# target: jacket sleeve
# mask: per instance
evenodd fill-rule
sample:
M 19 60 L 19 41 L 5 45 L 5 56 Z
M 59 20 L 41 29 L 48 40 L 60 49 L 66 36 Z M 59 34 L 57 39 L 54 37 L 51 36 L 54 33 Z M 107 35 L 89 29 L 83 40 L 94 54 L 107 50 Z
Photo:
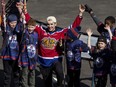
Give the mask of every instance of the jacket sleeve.
M 78 15 L 72 25 L 72 28 L 77 28 L 75 27 L 80 26 L 80 24 L 83 18 L 82 17 Z
M 26 23 L 30 20 L 31 17 L 30 17 L 29 13 L 25 13 L 27 14 L 23 14 L 25 15 L 25 19 Z
M 81 48 L 82 50 L 82 52 L 86 52 L 89 51 L 89 48 L 86 43 L 82 42 Z
M 98 27 L 99 26 L 102 24 L 103 24 L 92 11 L 90 14 L 90 15 Z
M 97 26 L 97 30 L 101 35 L 103 32 L 107 32 L 107 30 L 103 28 L 106 26 L 101 22 L 93 12 L 92 12 L 90 13 L 89 13 L 96 24 Z

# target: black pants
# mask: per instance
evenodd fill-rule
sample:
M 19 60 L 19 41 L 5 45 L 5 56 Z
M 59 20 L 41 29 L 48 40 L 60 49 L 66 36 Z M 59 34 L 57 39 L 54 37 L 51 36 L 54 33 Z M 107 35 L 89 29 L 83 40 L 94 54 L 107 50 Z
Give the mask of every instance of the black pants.
M 99 76 L 95 77 L 97 80 L 95 87 L 106 87 L 107 81 L 107 75 L 103 75 L 105 76 Z
M 43 78 L 45 82 L 45 87 L 52 87 L 52 75 L 53 71 L 55 71 L 57 78 L 58 81 L 57 82 L 58 87 L 62 87 L 62 82 L 64 78 L 63 76 L 63 72 L 62 63 L 58 61 L 55 63 L 50 67 L 44 67 L 42 66 L 41 65 L 40 70 L 43 76 Z
M 4 87 L 10 87 L 11 85 L 11 80 L 13 82 L 13 86 L 11 87 L 19 87 L 19 72 L 18 61 L 16 60 L 3 60 L 4 76 Z
M 76 87 L 80 87 L 80 69 L 78 70 L 73 70 L 67 69 L 67 73 L 69 77 L 68 87 L 74 87 L 72 86 Z

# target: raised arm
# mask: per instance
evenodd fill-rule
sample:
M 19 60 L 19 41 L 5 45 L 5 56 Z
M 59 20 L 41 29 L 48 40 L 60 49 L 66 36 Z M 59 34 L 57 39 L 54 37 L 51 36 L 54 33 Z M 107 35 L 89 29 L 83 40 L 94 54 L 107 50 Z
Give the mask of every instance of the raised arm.
M 113 36 L 109 25 L 107 23 L 104 28 L 105 29 L 108 31 L 110 38 L 110 42 L 112 40 L 112 36 Z
M 75 28 L 80 25 L 81 21 L 82 21 L 82 17 L 85 10 L 85 6 L 81 4 L 79 6 L 79 14 L 76 18 L 72 25 L 72 28 Z
M 98 27 L 99 26 L 102 24 L 103 24 L 97 17 L 94 13 L 92 9 L 86 4 L 85 7 L 85 11 L 88 12 Z
M 17 2 L 16 7 L 17 7 L 22 19 L 26 19 L 25 20 L 27 23 L 30 19 L 31 18 L 27 11 L 26 2 L 26 0 L 24 3 L 20 2 Z
M 88 36 L 88 38 L 87 43 L 89 48 L 91 49 L 91 36 L 93 33 L 89 27 L 86 31 L 86 32 Z
M 1 16 L 2 22 L 1 20 L 2 24 L 1 22 L 2 29 L 5 33 L 6 31 L 6 18 L 5 7 L 6 5 L 4 0 L 1 1 L 2 11 Z

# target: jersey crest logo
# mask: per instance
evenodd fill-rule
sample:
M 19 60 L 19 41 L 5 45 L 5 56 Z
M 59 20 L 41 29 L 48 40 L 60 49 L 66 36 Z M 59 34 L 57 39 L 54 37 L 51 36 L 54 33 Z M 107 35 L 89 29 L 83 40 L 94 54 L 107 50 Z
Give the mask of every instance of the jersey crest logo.
M 27 46 L 28 57 L 30 58 L 34 58 L 36 54 L 36 49 L 34 45 L 31 44 Z
M 18 43 L 17 40 L 17 36 L 16 35 L 13 35 L 9 36 L 9 42 L 8 42 L 11 49 L 16 49 Z
M 47 37 L 43 38 L 41 43 L 44 48 L 49 49 L 54 49 L 55 45 L 56 47 L 57 40 L 54 38 Z

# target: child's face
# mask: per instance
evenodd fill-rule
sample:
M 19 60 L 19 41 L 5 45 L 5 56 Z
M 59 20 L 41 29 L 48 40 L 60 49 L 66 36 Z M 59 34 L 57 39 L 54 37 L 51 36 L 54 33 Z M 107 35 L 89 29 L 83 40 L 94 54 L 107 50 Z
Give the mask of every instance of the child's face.
M 10 27 L 14 29 L 16 27 L 17 23 L 17 21 L 12 21 L 10 22 L 9 23 Z
M 36 26 L 30 25 L 28 25 L 28 29 L 30 33 L 33 32 Z
M 49 31 L 55 31 L 56 23 L 55 23 L 52 21 L 47 21 L 48 25 L 47 24 Z
M 110 23 L 112 22 L 110 20 L 106 20 L 105 22 L 105 26 L 108 25 L 110 26 L 111 29 L 114 25 L 114 23 Z
M 102 50 L 103 49 L 107 46 L 106 45 L 104 42 L 98 42 L 97 45 L 98 45 L 98 49 Z

